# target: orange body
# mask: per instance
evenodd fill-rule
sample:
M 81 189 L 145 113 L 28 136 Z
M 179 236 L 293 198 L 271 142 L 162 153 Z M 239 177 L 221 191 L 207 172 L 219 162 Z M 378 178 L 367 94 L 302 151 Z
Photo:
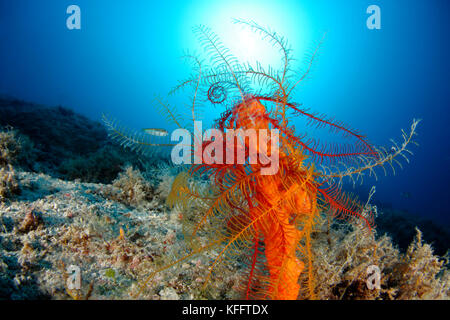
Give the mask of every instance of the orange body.
M 296 255 L 296 250 L 301 237 L 301 233 L 294 223 L 294 217 L 300 214 L 311 214 L 311 200 L 306 191 L 297 184 L 293 184 L 287 189 L 282 183 L 281 173 L 277 172 L 274 176 L 269 176 L 265 179 L 257 179 L 258 183 L 254 186 L 256 203 L 263 203 L 267 206 L 274 208 L 271 214 L 267 215 L 256 225 L 264 240 L 265 255 L 271 283 L 278 284 L 269 288 L 269 296 L 273 299 L 280 300 L 297 298 L 300 287 L 297 280 L 304 268 L 304 264 Z M 266 108 L 256 99 L 250 99 L 238 106 L 235 110 L 237 115 L 236 122 L 236 127 L 246 129 L 250 128 L 258 130 L 262 129 L 269 130 L 269 121 L 265 118 Z M 249 217 L 253 220 L 261 213 L 250 205 Z M 279 159 L 285 159 L 286 155 L 278 148 L 270 152 L 281 152 Z M 259 151 L 259 145 L 255 147 Z

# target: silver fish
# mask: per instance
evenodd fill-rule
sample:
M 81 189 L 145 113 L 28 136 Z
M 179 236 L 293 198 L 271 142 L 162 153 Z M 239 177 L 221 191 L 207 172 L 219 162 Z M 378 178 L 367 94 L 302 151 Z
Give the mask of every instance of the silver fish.
M 142 130 L 150 135 L 163 137 L 168 135 L 168 131 L 164 129 L 156 128 L 146 128 Z

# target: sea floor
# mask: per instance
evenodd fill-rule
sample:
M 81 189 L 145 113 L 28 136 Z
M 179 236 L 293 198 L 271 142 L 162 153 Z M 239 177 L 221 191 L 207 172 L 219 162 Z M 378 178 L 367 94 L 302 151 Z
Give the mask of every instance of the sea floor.
M 82 285 L 78 298 L 105 299 L 131 299 L 144 278 L 149 275 L 156 265 L 170 261 L 170 256 L 184 251 L 179 216 L 176 212 L 168 212 L 160 196 L 157 192 L 151 201 L 138 208 L 109 199 L 112 187 L 108 185 L 65 181 L 42 174 L 18 172 L 17 176 L 22 190 L 21 195 L 10 202 L 0 204 L 0 299 L 69 299 L 73 298 L 67 288 L 67 269 L 71 264 L 81 269 Z M 164 278 L 158 277 L 150 284 L 151 290 L 145 291 L 141 298 L 162 299 L 193 299 L 192 290 L 198 290 L 202 275 L 206 273 L 206 267 L 200 259 L 194 259 L 174 268 L 172 274 Z M 224 298 L 227 294 L 225 286 L 216 298 Z M 194 282 L 193 289 L 188 286 L 189 282 Z

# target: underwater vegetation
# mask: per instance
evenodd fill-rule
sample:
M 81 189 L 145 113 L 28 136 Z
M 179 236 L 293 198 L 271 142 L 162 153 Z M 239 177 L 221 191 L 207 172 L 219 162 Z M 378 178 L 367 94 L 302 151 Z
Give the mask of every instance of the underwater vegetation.
M 174 179 L 167 203 L 171 207 L 177 207 L 183 216 L 183 231 L 188 250 L 185 255 L 156 270 L 142 283 L 141 293 L 157 273 L 205 252 L 213 252 L 204 282 L 205 287 L 211 282 L 219 265 L 239 261 L 242 272 L 238 290 L 245 299 L 311 299 L 322 298 L 318 285 L 320 272 L 312 237 L 325 220 L 330 226 L 330 219 L 345 220 L 358 228 L 368 237 L 373 237 L 376 206 L 360 202 L 341 187 L 346 178 L 355 184 L 367 176 L 377 177 L 376 169 L 380 168 L 385 174 L 389 166 L 394 172 L 401 158 L 408 160 L 409 146 L 413 144 L 418 120 L 413 120 L 410 131 L 403 132 L 403 142 L 393 145 L 390 153 L 385 148 L 372 145 L 361 133 L 334 119 L 309 111 L 294 100 L 296 90 L 308 76 L 321 48 L 323 39 L 308 56 L 306 67 L 301 73 L 291 70 L 292 54 L 285 38 L 253 22 L 235 21 L 250 28 L 272 43 L 281 53 L 282 69 L 265 68 L 259 63 L 255 66 L 240 63 L 209 28 L 201 26 L 194 29 L 210 60 L 210 65 L 194 55 L 185 56 L 195 68 L 191 77 L 183 81 L 171 91 L 171 95 L 185 89 L 192 89 L 189 112 L 192 124 L 183 125 L 183 118 L 178 111 L 158 98 L 159 108 L 173 124 L 180 128 L 188 128 L 197 144 L 202 143 L 202 150 L 210 150 L 210 154 L 199 154 L 194 147 L 193 153 L 204 161 L 189 166 Z M 211 105 L 224 110 L 215 122 L 214 128 L 224 133 L 230 130 L 248 129 L 263 130 L 277 129 L 280 133 L 277 141 L 272 135 L 268 140 L 270 148 L 250 139 L 223 148 L 223 154 L 234 157 L 242 148 L 246 154 L 244 163 L 225 164 L 212 161 L 216 140 L 200 135 L 195 125 L 201 111 Z M 170 146 L 170 142 L 155 142 L 155 137 L 132 134 L 105 117 L 105 122 L 112 136 L 123 145 L 142 152 L 157 146 Z M 304 118 L 312 130 L 328 130 L 331 135 L 339 137 L 343 142 L 322 142 L 307 133 L 299 134 L 293 124 L 295 117 Z M 270 174 L 262 174 L 268 163 L 261 160 L 250 161 L 251 151 L 261 153 L 263 147 L 268 156 L 278 153 L 280 169 Z
M 113 181 L 112 188 L 105 188 L 103 195 L 107 198 L 123 203 L 130 206 L 138 206 L 141 204 L 151 200 L 153 193 L 153 189 L 150 184 L 150 183 L 145 180 L 140 171 L 130 166 L 125 169 L 124 172 L 119 173 L 118 177 Z
M 5 130 L 0 132 L 0 202 L 3 202 L 7 199 L 15 195 L 20 194 L 20 188 L 17 181 L 16 174 L 13 166 L 16 162 L 21 153 L 22 147 L 22 143 L 16 131 L 12 130 L 10 127 Z

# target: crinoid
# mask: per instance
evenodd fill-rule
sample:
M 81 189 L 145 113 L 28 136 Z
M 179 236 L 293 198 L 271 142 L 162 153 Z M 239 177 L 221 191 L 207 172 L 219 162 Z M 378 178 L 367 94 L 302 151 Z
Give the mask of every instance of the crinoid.
M 355 199 L 342 190 L 342 180 L 348 178 L 355 182 L 362 180 L 365 173 L 374 174 L 377 167 L 394 166 L 399 156 L 406 157 L 409 152 L 406 148 L 412 143 L 418 121 L 414 120 L 409 133 L 403 133 L 403 144 L 394 146 L 395 152 L 387 152 L 370 144 L 364 136 L 340 122 L 308 111 L 292 100 L 294 91 L 308 75 L 321 47 L 322 40 L 308 58 L 306 70 L 295 78 L 295 74 L 290 70 L 291 52 L 284 38 L 252 22 L 236 21 L 259 33 L 281 51 L 282 70 L 264 69 L 259 63 L 255 67 L 240 64 L 211 30 L 201 25 L 194 30 L 211 59 L 211 65 L 205 65 L 197 57 L 187 56 L 195 65 L 195 73 L 172 90 L 172 95 L 183 88 L 192 88 L 190 113 L 195 124 L 198 106 L 211 104 L 224 107 L 223 114 L 215 121 L 215 129 L 222 133 L 250 130 L 272 132 L 265 140 L 236 135 L 231 136 L 232 144 L 218 144 L 218 137 L 212 138 L 192 131 L 198 145 L 200 140 L 203 154 L 194 148 L 193 155 L 202 159 L 177 176 L 167 200 L 168 206 L 177 206 L 185 213 L 194 205 L 197 211 L 184 224 L 184 235 L 189 247 L 188 253 L 152 273 L 141 285 L 147 286 L 155 274 L 205 251 L 215 249 L 204 284 L 207 285 L 219 264 L 238 259 L 243 265 L 241 288 L 243 296 L 248 299 L 296 299 L 302 292 L 302 297 L 315 298 L 311 235 L 318 220 L 324 214 L 358 223 L 370 233 L 374 223 L 372 213 Z M 298 135 L 292 123 L 295 116 L 307 119 L 309 125 L 326 129 L 343 140 L 340 144 L 322 143 L 306 134 Z M 109 123 L 114 136 L 131 143 L 151 147 L 149 143 L 128 136 Z M 220 161 L 217 156 L 219 152 L 234 160 L 243 151 L 243 161 Z M 174 111 L 162 105 L 177 126 L 182 127 Z M 277 159 L 277 168 L 273 168 L 266 158 Z M 254 153 L 267 156 L 252 159 Z M 211 181 L 205 188 L 205 176 Z

